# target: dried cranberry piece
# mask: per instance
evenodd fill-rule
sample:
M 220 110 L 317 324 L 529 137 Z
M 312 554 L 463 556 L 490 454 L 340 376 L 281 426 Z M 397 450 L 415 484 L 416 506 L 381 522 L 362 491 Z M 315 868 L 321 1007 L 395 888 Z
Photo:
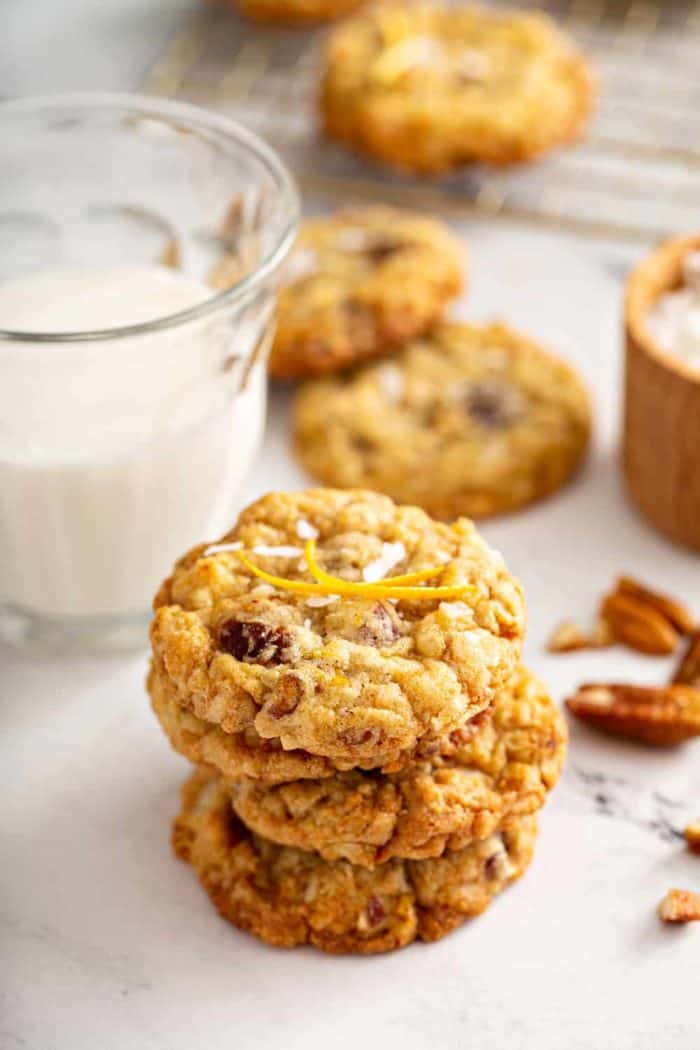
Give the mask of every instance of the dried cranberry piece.
M 500 848 L 485 860 L 484 869 L 485 877 L 489 880 L 499 879 L 503 877 L 505 873 L 506 859 L 507 856 L 505 848 L 501 840 Z
M 379 925 L 386 917 L 386 910 L 381 900 L 375 894 L 369 898 L 366 907 L 366 916 L 368 925 L 373 927 Z
M 285 662 L 285 653 L 291 645 L 291 637 L 285 628 L 270 626 L 258 621 L 245 621 L 229 620 L 222 625 L 219 632 L 219 647 L 239 661 L 267 665 L 272 665 Z
M 488 429 L 503 429 L 513 424 L 522 415 L 522 406 L 517 391 L 506 385 L 493 382 L 485 382 L 472 385 L 467 394 L 465 400 L 466 411 L 475 422 Z
M 392 240 L 388 238 L 382 239 L 378 238 L 370 243 L 365 252 L 371 261 L 376 265 L 382 264 L 385 260 L 402 251 L 405 247 L 404 243 L 396 240 Z

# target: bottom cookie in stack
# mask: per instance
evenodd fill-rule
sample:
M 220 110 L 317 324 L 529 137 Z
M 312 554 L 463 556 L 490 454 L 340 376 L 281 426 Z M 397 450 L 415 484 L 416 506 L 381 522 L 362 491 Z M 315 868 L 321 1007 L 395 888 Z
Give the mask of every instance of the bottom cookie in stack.
M 558 778 L 566 748 L 566 725 L 543 685 L 527 669 L 521 667 L 476 732 L 449 734 L 430 757 L 424 757 L 395 774 L 355 771 L 279 784 L 261 782 L 245 777 L 228 782 L 212 770 L 198 770 L 184 788 L 182 812 L 175 823 L 174 843 L 177 854 L 192 864 L 222 916 L 274 944 L 286 946 L 309 943 L 328 951 L 370 953 L 400 948 L 415 939 L 436 940 L 485 909 L 499 891 L 522 874 L 531 859 L 536 835 L 535 816 Z
M 536 816 L 509 818 L 499 831 L 460 850 L 448 851 L 438 858 L 414 861 L 394 859 L 370 869 L 342 860 L 326 862 L 317 854 L 273 843 L 249 831 L 232 810 L 229 786 L 208 770 L 197 770 L 183 788 L 183 808 L 174 825 L 173 842 L 177 855 L 191 864 L 219 912 L 232 923 L 274 945 L 289 947 L 308 943 L 331 953 L 378 953 L 402 947 L 417 939 L 435 941 L 486 909 L 495 895 L 524 872 L 532 858 L 537 831 Z

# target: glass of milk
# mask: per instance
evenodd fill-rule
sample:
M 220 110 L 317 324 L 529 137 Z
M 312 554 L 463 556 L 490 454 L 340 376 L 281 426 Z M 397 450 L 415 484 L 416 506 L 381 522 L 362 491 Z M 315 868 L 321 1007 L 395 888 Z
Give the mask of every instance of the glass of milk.
M 220 535 L 232 522 L 242 481 L 256 458 L 265 418 L 265 372 L 279 271 L 295 236 L 299 202 L 292 180 L 275 154 L 250 132 L 219 116 L 183 105 L 133 96 L 81 95 L 28 100 L 0 105 L 0 636 L 6 641 L 56 648 L 143 643 L 153 593 L 175 559 L 194 543 Z

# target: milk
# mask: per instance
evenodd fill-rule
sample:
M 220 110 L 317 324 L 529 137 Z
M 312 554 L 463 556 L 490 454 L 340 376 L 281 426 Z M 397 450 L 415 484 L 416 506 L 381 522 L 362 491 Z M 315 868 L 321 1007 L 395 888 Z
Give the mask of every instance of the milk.
M 236 493 L 258 447 L 264 422 L 265 398 L 264 352 L 251 356 L 266 338 L 270 310 L 252 302 L 247 309 L 216 308 L 186 322 L 125 337 L 80 342 L 0 341 L 0 605 L 27 616 L 56 618 L 127 617 L 143 615 L 174 559 L 194 543 L 220 534 L 231 522 Z M 210 288 L 163 267 L 146 265 L 41 272 L 0 285 L 0 329 L 52 333 L 103 330 L 141 324 L 205 303 L 212 295 Z

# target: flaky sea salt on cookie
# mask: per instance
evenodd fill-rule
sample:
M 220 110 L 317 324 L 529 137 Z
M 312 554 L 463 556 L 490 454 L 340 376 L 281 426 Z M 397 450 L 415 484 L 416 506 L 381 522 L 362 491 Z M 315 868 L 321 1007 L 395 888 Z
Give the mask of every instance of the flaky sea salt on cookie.
M 493 11 L 475 6 L 403 5 L 391 4 L 370 9 L 340 26 L 329 40 L 321 98 L 321 113 L 326 132 L 358 149 L 396 166 L 428 174 L 443 172 L 464 164 L 479 162 L 501 165 L 530 160 L 579 135 L 594 103 L 594 84 L 588 63 L 545 15 L 512 11 Z
M 286 270 L 286 283 L 279 296 L 277 329 L 269 364 L 270 373 L 277 378 L 300 378 L 332 372 L 393 349 L 427 330 L 441 316 L 447 302 L 459 293 L 463 279 L 463 250 L 455 238 L 441 222 L 413 213 L 380 206 L 341 211 L 329 216 L 312 219 L 303 224 Z
M 370 871 L 343 861 L 329 862 L 312 853 L 276 845 L 253 834 L 234 816 L 226 787 L 205 771 L 196 772 L 184 786 L 182 810 L 173 827 L 173 845 L 177 856 L 191 864 L 219 913 L 237 926 L 276 946 L 289 947 L 309 943 L 327 952 L 371 954 L 400 948 L 415 940 L 435 941 L 486 909 L 496 895 L 525 871 L 532 857 L 537 831 L 535 816 L 510 819 L 492 835 L 464 849 L 434 859 L 418 861 L 390 861 Z
M 153 676 L 167 701 L 226 734 L 256 733 L 260 739 L 277 741 L 285 752 L 298 749 L 329 760 L 338 768 L 386 764 L 387 756 L 413 751 L 424 736 L 448 733 L 489 706 L 517 666 L 524 627 L 524 606 L 521 588 L 467 520 L 449 526 L 433 521 L 417 507 L 397 507 L 389 498 L 369 492 L 318 489 L 295 494 L 274 493 L 259 500 L 241 514 L 232 532 L 213 548 L 200 545 L 183 558 L 158 593 L 152 630 Z M 318 533 L 316 540 L 299 538 L 300 520 Z

